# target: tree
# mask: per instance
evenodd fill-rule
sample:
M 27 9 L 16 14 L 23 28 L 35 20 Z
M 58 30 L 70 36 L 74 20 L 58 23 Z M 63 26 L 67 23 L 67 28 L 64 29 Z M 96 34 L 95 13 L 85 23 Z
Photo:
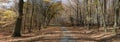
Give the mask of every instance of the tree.
M 55 18 L 56 15 L 61 14 L 59 13 L 63 10 L 61 1 L 59 1 L 55 3 L 56 2 L 44 1 L 44 5 L 42 6 L 43 8 L 42 7 L 43 12 L 42 10 L 42 15 L 44 19 L 43 18 L 44 23 L 43 21 L 43 27 L 45 27 L 49 25 L 50 21 L 54 18 Z M 57 7 L 57 8 L 56 9 L 56 7 Z
M 119 12 L 119 9 L 120 5 L 119 4 L 120 0 L 115 0 L 113 1 L 114 5 L 114 9 L 115 13 L 114 20 L 114 31 L 116 35 L 117 33 L 116 32 L 116 28 L 118 25 Z
M 19 15 L 16 21 L 15 28 L 12 36 L 15 37 L 21 37 L 21 32 L 22 22 L 23 10 L 23 4 L 24 4 L 23 0 L 19 0 L 18 7 L 19 5 L 18 11 Z

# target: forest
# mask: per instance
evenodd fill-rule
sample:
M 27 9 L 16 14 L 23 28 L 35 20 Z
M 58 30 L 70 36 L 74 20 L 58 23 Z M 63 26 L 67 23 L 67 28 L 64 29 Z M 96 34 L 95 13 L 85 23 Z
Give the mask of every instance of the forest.
M 120 0 L 0 0 L 0 42 L 120 42 Z

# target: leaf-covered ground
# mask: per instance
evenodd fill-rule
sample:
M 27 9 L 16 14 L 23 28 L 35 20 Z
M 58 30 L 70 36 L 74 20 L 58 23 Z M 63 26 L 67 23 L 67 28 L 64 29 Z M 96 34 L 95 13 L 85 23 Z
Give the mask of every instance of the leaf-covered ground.
M 59 41 L 60 42 L 62 40 L 60 39 L 64 37 L 63 34 L 63 29 L 62 31 L 61 27 L 49 27 L 44 29 L 43 29 L 40 31 L 35 32 L 31 33 L 21 34 L 24 36 L 16 38 L 11 37 L 11 33 L 13 32 L 8 33 L 10 32 L 4 32 L 0 31 L 0 41 L 4 41 L 5 39 L 5 42 L 14 41 L 31 41 L 31 40 L 39 42 L 58 42 Z M 120 41 L 119 38 L 120 40 L 119 36 L 120 38 L 119 34 L 118 36 L 116 36 L 110 32 L 105 33 L 103 32 L 93 32 L 97 30 L 86 30 L 85 28 L 81 27 L 68 27 L 64 28 L 68 30 L 66 31 L 64 31 L 66 36 L 69 38 L 65 38 L 63 39 L 67 39 L 71 41 L 72 40 L 76 41 L 77 42 L 83 42 L 81 41 L 86 42 L 92 41 L 90 42 L 103 41 L 101 40 L 108 42 L 116 42 Z M 69 39 L 70 36 L 71 39 Z

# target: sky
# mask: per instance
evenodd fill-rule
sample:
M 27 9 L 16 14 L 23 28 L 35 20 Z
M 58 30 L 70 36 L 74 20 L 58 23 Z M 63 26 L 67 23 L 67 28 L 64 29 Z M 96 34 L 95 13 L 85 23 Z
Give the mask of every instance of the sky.
M 0 3 L 0 7 L 5 6 L 6 8 L 10 8 L 10 6 L 12 6 L 14 2 L 12 1 L 14 0 L 9 0 L 9 2 L 7 3 Z
M 9 8 L 14 5 L 14 0 L 9 0 L 9 2 L 7 3 L 0 3 L 0 9 L 2 6 L 6 6 L 4 7 Z M 67 0 L 61 0 L 63 4 L 64 3 L 67 3 L 69 1 Z M 59 0 L 53 0 L 56 1 L 61 1 Z M 25 1 L 27 0 L 23 0 Z M 109 2 L 108 4 L 110 4 Z M 81 1 L 82 1 L 83 0 L 81 0 Z
M 5 8 L 9 8 L 14 5 L 14 0 L 9 0 L 8 3 L 0 3 L 0 8 L 4 6 Z M 23 0 L 25 1 L 27 0 Z
M 7 8 L 9 8 L 14 5 L 14 0 L 9 0 L 9 2 L 7 3 L 0 3 L 0 8 L 3 6 Z M 63 4 L 64 3 L 68 2 L 66 0 L 62 0 Z M 61 1 L 59 0 L 53 0 L 56 1 Z M 25 1 L 27 0 L 23 0 Z

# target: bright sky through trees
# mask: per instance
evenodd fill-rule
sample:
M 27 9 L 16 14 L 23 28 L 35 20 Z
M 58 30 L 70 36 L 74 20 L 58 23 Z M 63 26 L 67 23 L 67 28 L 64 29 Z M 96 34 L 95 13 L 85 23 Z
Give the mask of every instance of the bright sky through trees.
M 0 2 L 1 4 L 0 3 L 0 8 L 3 6 L 7 8 L 10 8 L 13 4 L 14 6 L 14 0 L 8 0 L 10 1 L 3 3 L 4 2 Z M 61 0 L 65 3 L 67 1 L 65 0 Z M 53 0 L 56 1 L 61 1 L 59 0 Z M 25 0 L 23 1 L 28 1 L 26 0 Z M 17 0 L 15 0 L 15 1 L 16 1 Z

